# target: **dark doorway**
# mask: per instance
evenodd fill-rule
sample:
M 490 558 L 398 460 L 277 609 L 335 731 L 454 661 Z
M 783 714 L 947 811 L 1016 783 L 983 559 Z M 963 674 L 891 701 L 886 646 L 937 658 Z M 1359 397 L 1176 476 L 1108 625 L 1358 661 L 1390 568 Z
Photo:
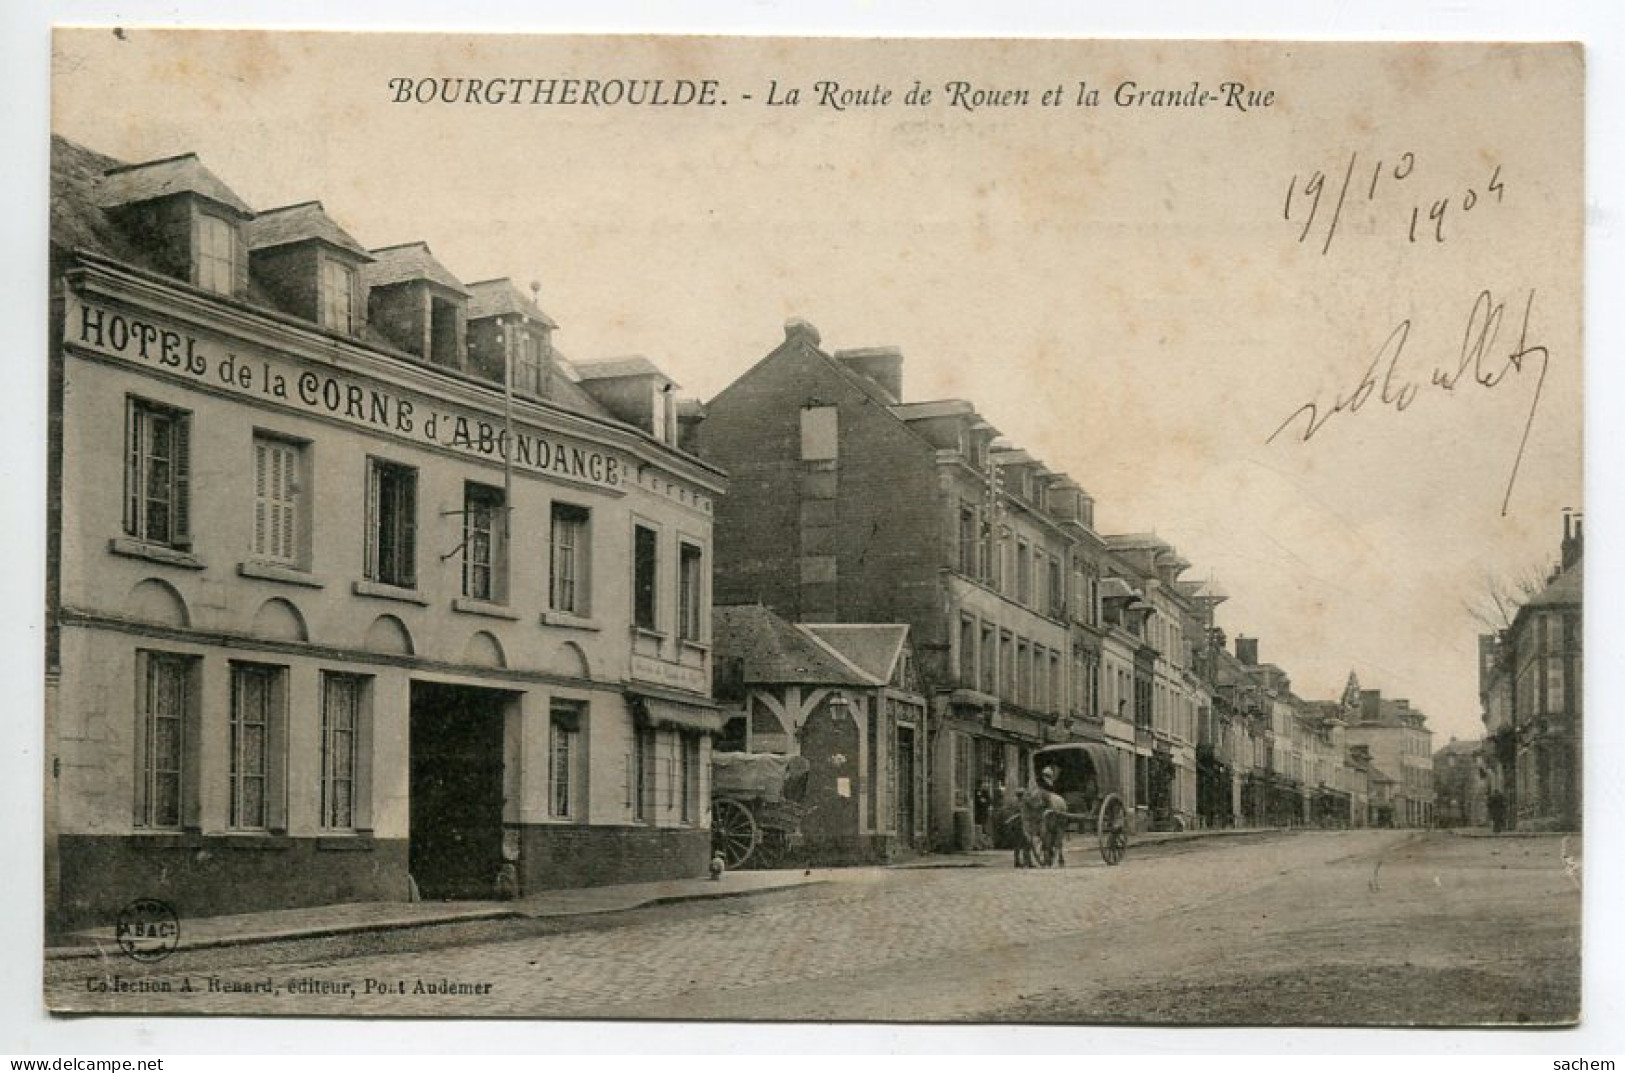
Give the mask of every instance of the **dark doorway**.
M 917 789 L 915 783 L 915 735 L 913 727 L 898 725 L 896 735 L 896 776 L 897 782 L 894 799 L 897 804 L 897 830 L 906 844 L 914 846 L 916 838 L 916 803 Z
M 492 690 L 414 682 L 411 687 L 409 869 L 425 900 L 482 899 L 494 897 L 496 875 L 502 863 L 504 784 L 504 708 L 508 694 Z

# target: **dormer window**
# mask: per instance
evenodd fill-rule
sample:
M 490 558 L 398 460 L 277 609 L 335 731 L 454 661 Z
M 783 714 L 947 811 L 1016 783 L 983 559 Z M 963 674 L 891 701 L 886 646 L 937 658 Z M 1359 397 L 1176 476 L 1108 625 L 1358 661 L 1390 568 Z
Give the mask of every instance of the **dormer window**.
M 367 289 L 367 319 L 370 326 L 406 353 L 434 364 L 466 371 L 470 364 L 465 320 L 469 291 L 435 258 L 425 243 L 415 242 L 371 251 L 374 260 L 360 269 L 360 281 Z
M 515 330 L 514 373 L 516 390 L 538 396 L 544 395 L 543 372 L 540 341 L 534 332 L 521 328 Z
M 987 467 L 987 438 L 983 434 L 972 432 L 969 436 L 969 456 L 971 465 L 979 470 Z
M 580 386 L 616 418 L 640 428 L 661 444 L 677 443 L 677 409 L 675 391 L 676 385 L 645 357 L 633 356 L 603 361 L 574 363 L 574 368 Z
M 663 443 L 672 444 L 676 439 L 676 409 L 673 385 L 667 383 L 656 387 L 653 407 L 654 417 L 652 430 L 656 439 Z
M 435 363 L 459 368 L 464 364 L 460 351 L 461 321 L 459 304 L 449 299 L 436 297 L 431 300 L 430 313 L 430 348 L 429 359 Z
M 196 285 L 219 294 L 234 295 L 237 291 L 237 282 L 243 263 L 243 246 L 235 223 L 209 213 L 199 213 L 197 219 Z
M 353 334 L 356 327 L 356 271 L 351 264 L 325 256 L 321 262 L 319 282 L 319 306 L 320 322 L 323 327 L 348 334 Z
M 369 254 L 325 212 L 320 202 L 309 201 L 263 211 L 245 225 L 244 233 L 249 250 L 250 270 L 258 289 L 280 309 L 336 333 L 354 337 L 363 326 L 359 266 L 372 260 Z

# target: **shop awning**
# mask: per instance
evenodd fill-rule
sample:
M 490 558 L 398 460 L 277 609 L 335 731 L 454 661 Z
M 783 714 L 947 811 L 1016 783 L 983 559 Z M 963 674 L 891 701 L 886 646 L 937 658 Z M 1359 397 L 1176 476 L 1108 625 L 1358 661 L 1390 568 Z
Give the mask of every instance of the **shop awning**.
M 715 706 L 700 702 L 676 699 L 644 692 L 628 692 L 627 697 L 635 719 L 640 725 L 694 731 L 713 734 L 722 730 L 723 715 Z

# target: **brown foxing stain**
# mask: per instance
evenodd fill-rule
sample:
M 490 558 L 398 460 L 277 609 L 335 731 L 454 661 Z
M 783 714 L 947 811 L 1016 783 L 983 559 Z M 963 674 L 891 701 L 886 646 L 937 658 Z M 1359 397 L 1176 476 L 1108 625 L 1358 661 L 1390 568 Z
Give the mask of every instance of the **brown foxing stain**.
M 1427 44 L 1396 45 L 1394 51 L 1383 65 L 1391 78 L 1406 95 L 1413 93 L 1434 80 L 1439 73 L 1441 65 L 1439 46 Z

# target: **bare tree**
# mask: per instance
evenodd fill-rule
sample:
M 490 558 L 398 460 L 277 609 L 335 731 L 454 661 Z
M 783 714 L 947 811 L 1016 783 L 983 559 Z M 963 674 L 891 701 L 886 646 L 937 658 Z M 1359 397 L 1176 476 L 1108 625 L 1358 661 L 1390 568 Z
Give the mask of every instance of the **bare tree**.
M 1544 589 L 1551 577 L 1553 565 L 1548 563 L 1530 564 L 1507 575 L 1500 575 L 1487 570 L 1482 574 L 1481 589 L 1461 603 L 1463 610 L 1488 631 L 1497 632 L 1510 626 L 1521 606 Z

